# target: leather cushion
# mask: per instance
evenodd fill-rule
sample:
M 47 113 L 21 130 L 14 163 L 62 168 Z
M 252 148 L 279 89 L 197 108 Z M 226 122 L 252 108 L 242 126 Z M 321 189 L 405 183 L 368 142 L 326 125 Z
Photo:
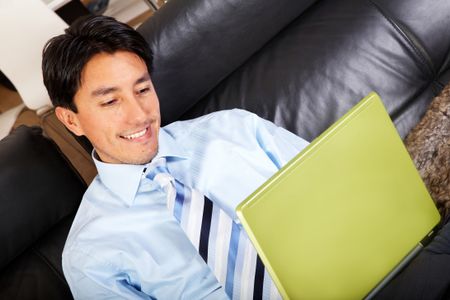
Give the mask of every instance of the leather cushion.
M 60 300 L 67 299 L 73 299 L 68 285 L 63 275 L 61 259 L 61 254 L 74 216 L 71 215 L 60 222 L 40 239 L 39 241 L 10 263 L 0 273 L 0 299 L 26 299 L 41 300 L 56 299 Z
M 411 34 L 405 34 L 406 25 L 402 25 L 403 30 L 396 25 L 393 19 L 388 19 L 379 6 L 370 1 L 350 0 L 339 1 L 339 6 L 332 0 L 322 0 L 312 6 L 250 58 L 181 118 L 187 119 L 222 109 L 241 108 L 251 111 L 291 131 L 308 140 L 315 138 L 361 99 L 371 91 L 376 91 L 382 98 L 401 136 L 404 137 L 420 119 L 431 100 L 442 88 L 442 83 L 437 81 L 438 75 L 430 73 L 430 62 L 422 60 L 424 52 L 417 51 L 417 43 L 411 41 Z M 439 15 L 434 12 L 449 8 L 447 4 L 441 1 L 427 0 L 430 8 L 420 15 L 422 22 Z M 445 33 L 438 27 L 430 27 L 429 34 L 438 38 Z M 438 47 L 448 49 L 448 45 L 444 44 Z M 407 28 L 409 33 L 416 28 Z
M 280 0 L 276 1 L 268 0 L 229 0 L 225 1 L 209 0 L 171 0 L 137 29 L 148 42 L 152 50 L 154 58 L 152 79 L 159 97 L 163 125 L 176 120 L 189 108 L 271 39 L 281 30 L 310 6 L 318 0 Z
M 433 73 L 434 75 L 447 69 L 450 67 L 450 58 L 449 54 L 450 44 L 450 36 L 449 32 L 450 24 L 450 1 L 446 0 L 435 0 L 431 1 L 417 0 L 400 1 L 382 0 L 370 0 L 379 7 L 383 14 L 399 27 L 409 38 L 416 51 L 424 62 L 429 66 L 429 71 Z
M 44 137 L 39 127 L 32 127 L 20 126 L 0 142 L 0 268 L 2 268 L 25 250 L 65 217 L 75 212 L 80 202 L 86 187 L 84 183 L 52 141 Z

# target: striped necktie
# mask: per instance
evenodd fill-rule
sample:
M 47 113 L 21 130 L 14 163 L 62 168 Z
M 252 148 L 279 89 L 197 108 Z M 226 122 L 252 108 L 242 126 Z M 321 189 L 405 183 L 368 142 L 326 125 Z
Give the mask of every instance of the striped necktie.
M 170 174 L 166 166 L 165 158 L 160 158 L 156 164 L 156 167 L 147 173 L 147 178 L 158 183 L 167 195 L 168 201 L 167 205 L 196 249 L 212 270 L 219 282 L 223 285 L 228 296 L 232 299 L 281 299 L 277 289 L 265 269 L 256 251 L 242 227 L 234 221 L 217 205 L 197 190 L 186 186 Z

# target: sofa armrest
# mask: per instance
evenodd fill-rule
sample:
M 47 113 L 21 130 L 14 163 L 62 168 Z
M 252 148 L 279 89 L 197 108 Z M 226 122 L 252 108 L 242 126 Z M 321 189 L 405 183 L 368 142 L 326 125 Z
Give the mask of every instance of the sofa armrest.
M 2 268 L 34 243 L 42 236 L 63 219 L 76 211 L 86 187 L 83 181 L 71 166 L 53 142 L 42 135 L 42 130 L 38 127 L 32 127 L 20 126 L 0 142 L 0 241 L 0 268 Z

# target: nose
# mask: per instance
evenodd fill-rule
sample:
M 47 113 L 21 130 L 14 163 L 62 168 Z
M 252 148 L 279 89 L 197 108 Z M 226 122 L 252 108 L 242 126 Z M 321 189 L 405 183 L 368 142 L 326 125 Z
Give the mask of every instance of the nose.
M 147 117 L 147 109 L 146 105 L 148 105 L 141 99 L 136 99 L 136 97 L 132 96 L 131 95 L 128 99 L 126 107 L 126 113 L 127 121 L 134 124 L 138 123 L 142 123 L 146 121 Z

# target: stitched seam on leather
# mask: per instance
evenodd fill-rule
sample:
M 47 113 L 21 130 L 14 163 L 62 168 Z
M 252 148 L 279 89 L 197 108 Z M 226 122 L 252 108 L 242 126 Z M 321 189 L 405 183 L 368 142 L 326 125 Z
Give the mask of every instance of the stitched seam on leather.
M 434 82 L 436 87 L 438 88 L 438 92 L 435 92 L 436 95 L 440 93 L 440 91 L 444 88 L 446 84 L 444 84 L 438 80 L 437 80 Z
M 392 119 L 397 121 L 395 122 L 398 123 L 402 123 L 404 119 L 408 117 L 408 114 L 403 114 L 401 113 L 408 109 L 413 103 L 412 103 L 408 101 L 402 104 L 390 114 Z M 426 90 L 429 85 L 429 84 L 424 83 L 423 87 L 419 87 L 412 97 L 414 99 L 418 99 L 422 93 Z M 403 139 L 406 137 L 409 132 L 406 132 L 404 137 L 401 138 Z
M 64 284 L 64 285 L 68 286 L 68 285 L 64 277 L 53 265 L 38 249 L 33 246 L 32 249 L 33 251 L 52 271 Z
M 428 55 L 421 46 L 422 50 L 417 46 L 409 35 L 405 31 L 400 25 L 395 22 L 393 18 L 378 5 L 372 0 L 368 0 L 393 27 L 405 40 L 409 46 L 410 46 L 422 65 L 426 68 L 430 75 L 433 79 L 433 81 L 436 81 L 436 73 L 431 63 L 431 60 L 426 58 Z
M 449 47 L 449 51 L 446 58 L 445 59 L 442 65 L 440 71 L 439 69 L 439 74 L 442 74 L 448 71 L 449 69 L 450 71 L 450 49 Z

